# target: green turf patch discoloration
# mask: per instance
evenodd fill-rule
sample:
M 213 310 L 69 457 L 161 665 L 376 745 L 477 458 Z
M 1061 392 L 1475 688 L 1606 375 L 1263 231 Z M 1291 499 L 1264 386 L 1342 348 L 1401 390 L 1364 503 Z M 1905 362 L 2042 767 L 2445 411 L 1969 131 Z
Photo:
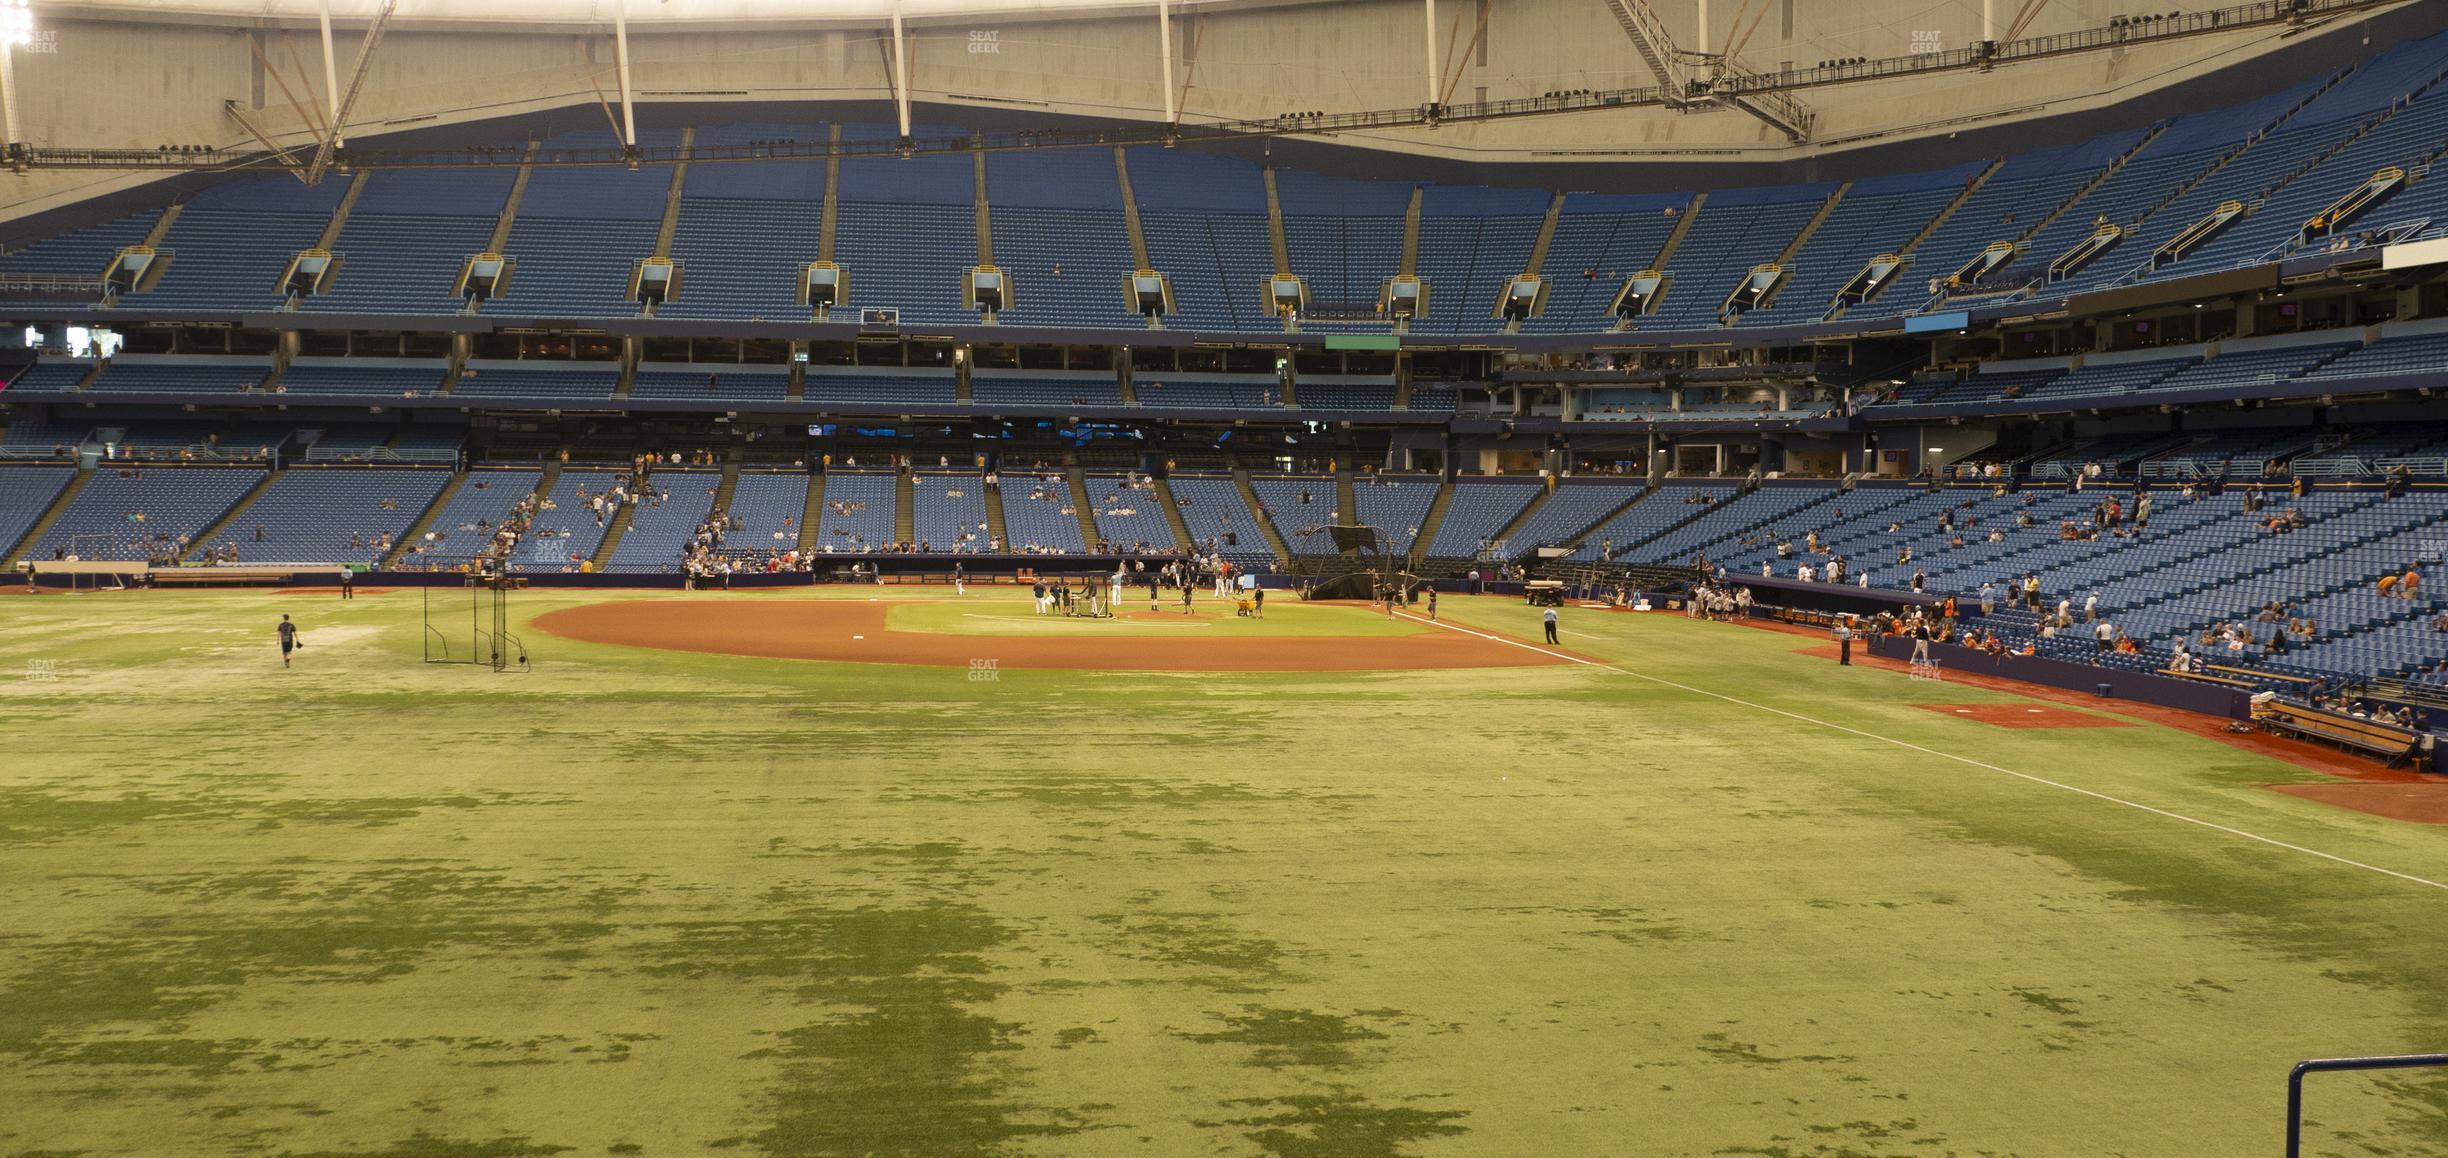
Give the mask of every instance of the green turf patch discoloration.
M 1884 743 L 1886 736 L 2432 880 L 2448 880 L 2448 835 L 2266 792 L 2317 775 L 2164 728 L 1979 733 L 1919 708 L 1926 685 L 1794 654 L 1815 641 L 1664 617 L 1564 612 L 1572 648 L 1643 674 L 1868 733 L 1841 732 L 1607 669 L 1212 675 L 1031 671 L 974 684 L 962 672 L 727 658 L 552 641 L 526 677 L 422 666 L 414 599 L 187 592 L 0 600 L 0 670 L 53 658 L 57 680 L 0 682 L 0 1154 L 267 1154 L 479 1158 L 575 1153 L 821 1155 L 2234 1154 L 2271 1148 L 2287 1065 L 2305 1056 L 2438 1048 L 2448 1037 L 2448 992 L 2430 981 L 2448 949 L 2447 893 Z M 2316 1082 L 2314 1154 L 2448 1155 L 2448 1079 L 2411 1073 Z M 1514 601 L 1447 599 L 1446 618 L 1533 639 L 1537 614 Z M 911 590 L 929 624 L 1026 609 L 1007 588 L 956 601 Z M 308 649 L 283 672 L 266 626 L 287 611 L 306 625 Z M 595 597 L 533 590 L 515 597 L 518 619 Z M 2016 702 L 1951 685 L 1947 702 Z

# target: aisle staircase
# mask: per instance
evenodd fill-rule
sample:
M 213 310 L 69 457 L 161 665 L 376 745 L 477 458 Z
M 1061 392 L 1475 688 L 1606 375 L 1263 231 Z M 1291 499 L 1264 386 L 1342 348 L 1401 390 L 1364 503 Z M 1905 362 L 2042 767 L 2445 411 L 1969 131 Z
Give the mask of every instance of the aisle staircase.
M 193 561 L 215 540 L 231 529 L 246 509 L 264 493 L 274 482 L 287 473 L 285 467 L 267 471 L 234 503 L 192 540 L 179 558 L 181 563 Z
M 1010 545 L 1000 484 L 999 480 L 982 486 L 988 530 L 991 542 L 1001 543 L 1008 550 Z
M 13 550 L 0 560 L 0 564 L 12 566 L 25 558 L 25 554 L 41 542 L 53 525 L 90 481 L 94 473 L 93 467 L 79 467 L 73 476 L 42 514 L 29 529 Z
M 1275 553 L 1281 566 L 1288 569 L 1292 566 L 1293 554 L 1288 544 L 1263 506 L 1250 483 L 1247 470 L 1235 464 L 1231 471 L 1232 477 L 1244 503 L 1267 543 Z
M 1090 493 L 1085 485 L 1084 474 L 1075 462 L 1066 465 L 1063 470 L 1070 489 L 1076 517 L 1081 529 L 1085 546 L 1089 551 L 1094 551 L 1103 538 L 1094 520 Z
M 1454 498 L 1455 486 L 1451 480 L 1445 480 L 1440 483 L 1438 491 L 1422 519 L 1410 549 L 1409 558 L 1415 563 L 1423 556 L 1428 546 L 1432 542 L 1443 519 Z
M 896 494 L 895 541 L 904 544 L 916 542 L 914 502 L 915 487 L 913 472 L 903 469 L 896 476 Z
M 465 470 L 456 470 L 427 507 L 400 537 L 379 563 L 385 569 L 396 567 L 431 528 L 433 523 L 468 481 L 469 473 Z
M 1159 477 L 1152 480 L 1154 494 L 1163 507 L 1168 523 L 1176 536 L 1177 548 L 1184 553 L 1194 553 L 1198 548 L 1166 478 Z
M 797 549 L 804 553 L 814 550 L 819 544 L 825 511 L 826 476 L 822 474 L 811 474 L 809 484 L 800 519 Z

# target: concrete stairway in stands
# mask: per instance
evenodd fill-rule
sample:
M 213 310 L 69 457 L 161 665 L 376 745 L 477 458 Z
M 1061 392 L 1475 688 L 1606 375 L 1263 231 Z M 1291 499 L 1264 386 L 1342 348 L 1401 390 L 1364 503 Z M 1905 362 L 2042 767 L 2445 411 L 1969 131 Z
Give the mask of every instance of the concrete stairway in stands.
M 1092 552 L 1103 539 L 1094 520 L 1091 497 L 1086 487 L 1082 470 L 1074 463 L 1066 464 L 1064 471 L 1086 548 Z
M 1293 556 L 1288 544 L 1259 499 L 1250 483 L 1247 470 L 1235 464 L 1231 472 L 1233 479 L 1243 501 L 1267 543 L 1275 553 L 1282 567 L 1290 568 Z
M 397 566 L 431 528 L 434 521 L 466 483 L 469 477 L 467 471 L 459 470 L 454 472 L 427 507 L 400 537 L 380 562 L 385 569 Z
M 182 562 L 192 561 L 210 543 L 223 534 L 239 521 L 244 511 L 275 482 L 286 473 L 285 469 L 268 470 L 234 503 L 192 540 L 187 549 L 179 556 Z
M 1007 550 L 1010 544 L 1000 483 L 995 481 L 982 486 L 990 542 L 1004 544 Z
M 1452 481 L 1447 480 L 1440 483 L 1438 491 L 1421 521 L 1410 551 L 1410 560 L 1415 563 L 1424 556 L 1429 544 L 1433 542 L 1439 527 L 1454 498 L 1455 487 Z
M 1152 480 L 1154 494 L 1162 505 L 1168 523 L 1176 537 L 1177 549 L 1187 554 L 1196 550 L 1194 539 L 1167 480 L 1161 476 Z
M 903 470 L 897 474 L 896 487 L 895 541 L 902 543 L 916 543 L 915 527 L 914 477 L 911 471 Z
M 27 531 L 16 547 L 0 560 L 0 564 L 13 565 L 23 560 L 25 553 L 41 542 L 52 526 L 91 480 L 95 469 L 81 466 L 48 507 Z
M 804 553 L 813 550 L 820 542 L 822 525 L 826 512 L 825 503 L 826 475 L 820 473 L 811 475 L 800 521 L 797 549 Z

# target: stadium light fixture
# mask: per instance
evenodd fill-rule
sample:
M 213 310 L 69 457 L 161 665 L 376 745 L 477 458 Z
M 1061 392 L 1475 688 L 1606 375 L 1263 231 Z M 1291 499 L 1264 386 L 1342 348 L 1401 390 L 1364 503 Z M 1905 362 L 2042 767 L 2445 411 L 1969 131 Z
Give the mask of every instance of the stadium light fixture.
M 0 0 L 0 137 L 11 147 L 22 139 L 19 129 L 19 102 L 15 86 L 13 62 L 16 48 L 32 46 L 35 39 L 30 0 Z
M 34 41 L 34 25 L 29 0 L 0 0 L 0 42 L 12 48 L 31 45 Z

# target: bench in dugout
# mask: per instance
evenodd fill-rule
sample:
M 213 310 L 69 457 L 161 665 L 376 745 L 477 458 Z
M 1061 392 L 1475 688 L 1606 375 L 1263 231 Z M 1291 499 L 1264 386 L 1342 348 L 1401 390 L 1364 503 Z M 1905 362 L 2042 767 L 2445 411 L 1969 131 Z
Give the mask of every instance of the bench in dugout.
M 2426 732 L 2273 700 L 2256 705 L 2254 718 L 2268 732 L 2329 743 L 2342 748 L 2378 757 L 2390 767 L 2410 767 L 2416 771 L 2428 771 L 2433 767 L 2432 736 Z

